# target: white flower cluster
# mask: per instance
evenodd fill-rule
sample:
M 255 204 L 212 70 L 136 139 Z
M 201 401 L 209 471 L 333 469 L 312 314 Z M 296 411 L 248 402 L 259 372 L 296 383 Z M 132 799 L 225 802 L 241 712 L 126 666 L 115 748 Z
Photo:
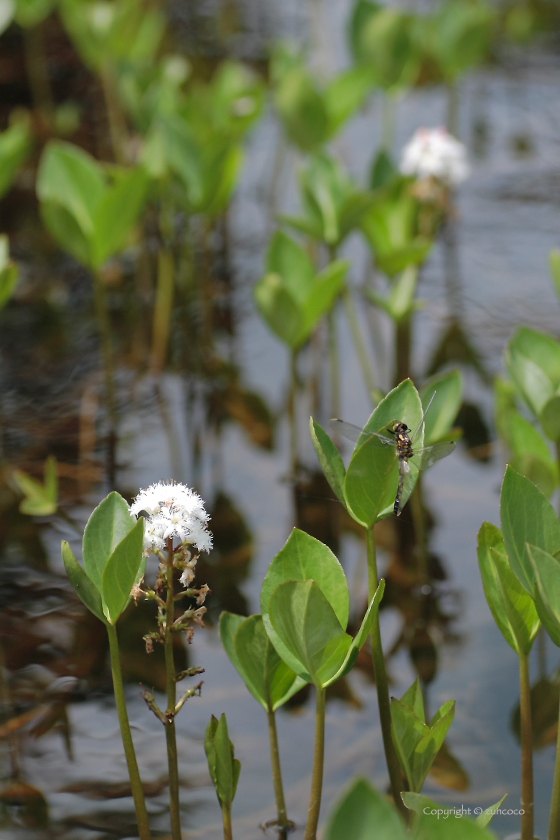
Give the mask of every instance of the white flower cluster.
M 144 552 L 163 550 L 167 538 L 178 537 L 181 542 L 193 546 L 199 551 L 209 552 L 212 547 L 212 536 L 206 527 L 209 517 L 200 496 L 183 484 L 160 482 L 141 490 L 130 507 L 131 515 L 137 517 L 142 512 L 147 513 L 144 536 Z
M 403 151 L 400 169 L 403 174 L 412 175 L 420 179 L 432 177 L 436 178 L 448 185 L 456 185 L 465 180 L 469 173 L 466 150 L 465 146 L 448 133 L 446 129 L 441 127 L 433 129 L 421 128 L 417 130 Z

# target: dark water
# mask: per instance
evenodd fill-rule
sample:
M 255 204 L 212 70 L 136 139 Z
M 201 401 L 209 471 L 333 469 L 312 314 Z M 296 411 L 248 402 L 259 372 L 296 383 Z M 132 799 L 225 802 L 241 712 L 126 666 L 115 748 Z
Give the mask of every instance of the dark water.
M 429 710 L 454 696 L 457 712 L 436 777 L 429 777 L 424 792 L 442 803 L 485 808 L 507 792 L 509 808 L 519 808 L 519 746 L 511 725 L 518 699 L 517 659 L 496 630 L 483 596 L 476 558 L 476 534 L 483 519 L 499 523 L 498 494 L 504 463 L 499 444 L 483 445 L 492 414 L 491 377 L 500 372 L 504 343 L 519 322 L 560 335 L 560 308 L 547 274 L 548 250 L 560 245 L 559 55 L 534 51 L 503 56 L 501 62 L 464 82 L 460 92 L 460 135 L 470 148 L 472 176 L 459 191 L 455 249 L 440 242 L 422 273 L 419 295 L 427 302 L 414 325 L 413 370 L 421 382 L 446 331 L 460 329 L 480 354 L 480 368 L 464 368 L 466 419 L 474 452 L 463 446 L 425 478 L 425 501 L 431 514 L 432 593 L 421 602 L 400 585 L 389 529 L 380 538 L 380 567 L 394 583 L 381 622 L 386 649 L 396 648 L 388 663 L 392 694 L 400 697 L 420 669 L 426 680 Z M 118 370 L 118 432 L 115 485 L 128 498 L 155 480 L 173 478 L 196 486 L 212 511 L 217 547 L 196 577 L 211 586 L 210 619 L 183 657 L 206 668 L 201 698 L 191 698 L 177 720 L 185 836 L 215 840 L 221 833 L 220 815 L 207 772 L 202 740 L 208 719 L 225 711 L 242 770 L 233 812 L 236 837 L 252 840 L 263 836 L 258 824 L 274 816 L 265 717 L 224 655 L 213 623 L 221 609 L 257 613 L 262 575 L 294 525 L 294 503 L 316 529 L 339 541 L 339 554 L 358 605 L 365 594 L 364 547 L 350 530 L 332 528 L 334 505 L 319 484 L 295 492 L 288 475 L 288 433 L 284 412 L 289 377 L 286 353 L 255 314 L 250 289 L 260 274 L 267 237 L 273 227 L 268 190 L 280 131 L 268 112 L 248 139 L 244 172 L 225 225 L 212 234 L 209 251 L 214 330 L 206 333 L 188 295 L 178 295 L 170 364 L 158 384 L 146 375 L 150 318 L 150 300 L 137 295 L 132 258 L 116 271 L 110 296 Z M 68 522 L 51 518 L 33 520 L 20 514 L 10 474 L 17 467 L 39 477 L 46 455 L 55 454 L 60 465 L 62 507 L 81 530 L 92 508 L 108 491 L 102 383 L 89 277 L 42 234 L 29 176 L 4 201 L 0 214 L 22 272 L 16 297 L 0 315 L 2 480 L 0 486 L 0 625 L 3 661 L 0 701 L 14 725 L 0 740 L 0 827 L 6 840 L 51 837 L 75 840 L 134 836 L 134 816 L 112 695 L 104 629 L 82 611 L 64 577 L 59 547 L 62 537 L 79 549 L 79 538 Z M 353 774 L 365 774 L 382 790 L 387 782 L 373 685 L 366 660 L 328 702 L 324 814 Z M 141 639 L 154 617 L 141 605 L 120 625 L 130 716 L 155 832 L 168 834 L 165 746 L 161 726 L 139 697 L 139 683 L 162 687 L 162 657 L 146 657 Z M 303 698 L 295 710 L 277 715 L 289 815 L 302 825 L 306 815 L 313 742 L 313 701 Z M 364 178 L 380 134 L 381 103 L 374 99 L 333 146 L 356 178 Z M 415 128 L 444 123 L 446 103 L 443 91 L 430 89 L 408 96 L 398 107 L 395 150 L 399 151 Z M 284 18 L 275 8 L 219 48 L 258 58 L 271 32 L 296 30 L 302 9 L 286 9 Z M 347 420 L 363 423 L 371 410 L 345 325 L 341 321 L 342 403 Z M 531 679 L 539 688 L 542 741 L 553 739 L 556 651 L 550 645 L 531 661 Z M 331 4 L 328 26 L 320 15 L 309 30 L 316 39 L 316 64 L 335 68 L 344 61 L 340 21 L 347 16 L 346 4 Z M 535 752 L 537 835 L 545 834 L 554 756 L 550 744 Z M 390 388 L 393 357 L 390 331 L 381 316 L 374 316 L 375 374 L 379 387 Z M 310 471 L 317 469 L 305 427 L 313 402 L 304 390 L 298 406 L 302 457 Z M 287 154 L 277 209 L 293 206 L 295 158 Z M 345 247 L 356 285 L 363 279 L 365 252 L 354 239 Z M 500 817 L 492 825 L 501 837 L 517 830 L 516 818 Z M 312 369 L 309 355 L 301 360 L 301 375 Z M 259 13 L 240 6 L 252 21 Z M 404 515 L 395 527 L 409 529 Z

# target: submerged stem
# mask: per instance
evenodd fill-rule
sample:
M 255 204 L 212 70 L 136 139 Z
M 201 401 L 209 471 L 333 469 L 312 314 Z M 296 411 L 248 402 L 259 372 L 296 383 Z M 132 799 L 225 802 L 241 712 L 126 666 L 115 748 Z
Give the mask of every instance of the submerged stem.
M 110 650 L 111 666 L 114 691 L 119 723 L 131 786 L 138 825 L 139 840 L 151 840 L 151 836 L 148 818 L 140 776 L 129 724 L 120 665 L 117 631 L 114 625 L 107 624 L 107 628 Z
M 314 755 L 310 799 L 304 840 L 315 840 L 317 829 L 321 802 L 324 758 L 325 714 L 325 707 L 326 689 L 316 687 L 316 710 Z
M 520 722 L 521 744 L 521 807 L 523 811 L 521 818 L 521 840 L 533 840 L 534 825 L 533 820 L 533 750 L 532 729 L 528 654 L 519 652 L 520 681 Z
M 170 812 L 172 836 L 173 840 L 181 840 L 178 761 L 175 724 L 176 689 L 172 626 L 174 619 L 173 561 L 173 542 L 171 538 L 167 542 L 167 566 L 166 575 L 167 595 L 165 611 L 165 643 L 164 641 L 167 690 L 167 707 L 165 715 L 166 722 L 165 727 L 168 758 Z
M 552 793 L 549 825 L 548 834 L 548 840 L 560 840 L 560 703 L 559 706 L 559 714 L 557 743 Z
M 276 723 L 275 712 L 271 710 L 267 712 L 270 747 L 272 774 L 277 812 L 278 826 L 285 829 L 289 826 L 286 810 L 280 762 Z
M 376 611 L 371 631 L 371 647 L 383 741 L 392 794 L 396 808 L 407 818 L 408 812 L 403 803 L 400 794 L 404 788 L 400 764 L 393 742 L 391 730 L 391 716 L 389 692 L 380 632 L 379 613 Z M 372 527 L 366 529 L 367 560 L 368 568 L 368 601 L 371 602 L 378 585 L 375 541 Z

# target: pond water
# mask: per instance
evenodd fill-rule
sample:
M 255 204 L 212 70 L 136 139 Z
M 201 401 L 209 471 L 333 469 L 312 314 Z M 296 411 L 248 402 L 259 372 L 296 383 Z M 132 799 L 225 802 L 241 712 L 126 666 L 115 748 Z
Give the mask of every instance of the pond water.
M 519 699 L 517 658 L 497 631 L 484 598 L 476 558 L 476 534 L 484 519 L 499 523 L 499 489 L 504 466 L 503 453 L 493 441 L 491 377 L 501 371 L 504 343 L 519 322 L 560 336 L 560 308 L 547 272 L 548 251 L 560 244 L 559 54 L 513 53 L 461 84 L 459 133 L 470 149 L 472 175 L 457 194 L 455 268 L 449 277 L 449 243 L 439 243 L 422 273 L 419 294 L 426 304 L 414 325 L 412 364 L 420 383 L 446 330 L 454 323 L 479 353 L 483 374 L 464 366 L 466 444 L 429 473 L 424 482 L 425 503 L 433 519 L 430 535 L 431 591 L 422 597 L 402 584 L 406 576 L 396 559 L 391 528 L 411 528 L 405 515 L 380 534 L 380 566 L 392 584 L 380 619 L 385 649 L 395 649 L 388 662 L 391 695 L 401 696 L 419 671 L 424 677 L 430 710 L 452 697 L 458 702 L 446 749 L 425 786 L 426 795 L 450 805 L 485 808 L 507 793 L 509 808 L 519 808 L 519 745 L 512 722 Z M 258 825 L 275 815 L 265 717 L 224 655 L 215 621 L 222 609 L 248 614 L 259 611 L 259 588 L 268 565 L 296 522 L 335 544 L 357 602 L 365 598 L 365 547 L 342 519 L 318 478 L 304 487 L 291 481 L 285 406 L 289 375 L 287 354 L 256 315 L 251 297 L 273 222 L 269 192 L 279 128 L 269 111 L 250 134 L 241 181 L 224 227 L 211 238 L 215 333 L 205 334 L 186 295 L 178 302 L 174 323 L 172 362 L 158 383 L 146 374 L 148 317 L 142 301 L 136 306 L 130 266 L 116 272 L 110 296 L 118 357 L 118 436 L 114 485 L 128 499 L 153 481 L 170 478 L 195 486 L 211 509 L 217 549 L 199 567 L 197 582 L 210 584 L 209 621 L 183 656 L 206 669 L 201 697 L 189 700 L 177 721 L 184 836 L 216 840 L 221 836 L 220 814 L 208 775 L 202 740 L 209 717 L 224 712 L 242 769 L 233 810 L 235 837 L 254 840 L 264 835 Z M 63 509 L 80 530 L 93 507 L 110 490 L 100 401 L 101 375 L 88 276 L 40 232 L 32 189 L 22 184 L 4 200 L 1 229 L 9 231 L 22 276 L 16 297 L 0 315 L 1 403 L 3 478 L 0 488 L 0 622 L 3 664 L 0 703 L 16 712 L 17 727 L 0 741 L 2 836 L 9 840 L 50 837 L 78 840 L 135 836 L 134 815 L 113 701 L 104 629 L 80 607 L 64 575 L 59 546 L 67 538 L 78 553 L 80 540 L 71 522 L 56 518 L 32 519 L 21 514 L 9 474 L 16 466 L 38 476 L 48 453 L 59 459 Z M 372 676 L 366 660 L 328 700 L 323 819 L 349 778 L 363 773 L 381 790 L 387 782 Z M 155 832 L 168 835 L 165 745 L 160 724 L 140 699 L 139 683 L 162 688 L 162 659 L 144 654 L 142 638 L 154 616 L 143 605 L 130 610 L 119 629 L 124 650 L 129 712 Z M 314 705 L 309 696 L 277 715 L 288 810 L 303 834 L 312 762 Z M 545 836 L 554 758 L 554 676 L 560 659 L 552 645 L 532 651 L 531 681 L 540 683 L 541 747 L 535 753 L 536 836 Z M 333 146 L 357 180 L 364 177 L 380 134 L 381 103 L 374 98 Z M 426 89 L 407 96 L 397 110 L 395 148 L 399 150 L 417 127 L 443 124 L 447 100 L 440 89 Z M 371 410 L 346 327 L 340 320 L 343 417 L 361 425 Z M 393 358 L 389 325 L 375 316 L 376 381 L 383 390 L 391 386 Z M 341 2 L 330 9 L 332 49 L 318 49 L 316 61 L 344 62 L 340 22 L 349 12 Z M 306 428 L 313 398 L 302 390 L 297 414 L 303 459 L 311 476 L 318 470 Z M 276 210 L 295 206 L 294 159 L 286 154 Z M 365 271 L 365 252 L 353 238 L 344 249 L 357 286 Z M 500 817 L 491 826 L 503 838 L 517 829 L 517 818 Z M 301 17 L 294 8 L 281 20 L 284 31 L 295 30 Z M 313 365 L 308 354 L 301 362 L 302 377 Z M 320 405 L 317 420 L 327 422 L 327 407 Z

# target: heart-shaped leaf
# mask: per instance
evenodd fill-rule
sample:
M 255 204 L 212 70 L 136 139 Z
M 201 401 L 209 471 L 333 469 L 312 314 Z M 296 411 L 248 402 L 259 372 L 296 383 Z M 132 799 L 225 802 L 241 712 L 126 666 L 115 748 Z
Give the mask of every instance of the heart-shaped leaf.
M 501 532 L 498 528 L 490 523 L 486 522 L 480 528 L 478 536 L 478 559 L 485 595 L 495 621 L 507 642 L 518 653 L 528 654 L 540 625 L 539 619 L 532 598 L 523 588 L 514 574 L 510 566 Z
M 389 804 L 387 797 L 376 792 L 367 780 L 358 778 L 352 782 L 349 788 L 335 807 L 329 819 L 325 834 L 325 840 L 371 840 L 373 836 L 378 840 L 406 840 L 408 835 L 395 808 Z
M 86 574 L 76 559 L 69 545 L 66 541 L 62 541 L 61 545 L 62 557 L 67 575 L 77 595 L 88 609 L 103 623 L 108 623 L 103 611 L 103 605 L 101 595 L 95 586 Z
M 138 571 L 143 558 L 143 545 L 144 521 L 141 516 L 134 526 L 114 549 L 106 564 L 102 574 L 102 596 L 105 609 L 105 613 L 111 624 L 115 624 L 128 602 L 132 588 L 137 578 Z
M 324 544 L 302 531 L 294 529 L 286 543 L 273 560 L 268 569 L 261 588 L 261 611 L 267 634 L 281 657 L 294 671 L 298 672 L 299 663 L 292 659 L 291 654 L 275 631 L 269 619 L 269 602 L 273 592 L 279 584 L 289 580 L 314 580 L 333 609 L 341 626 L 346 628 L 349 614 L 349 596 L 345 575 L 339 562 L 332 552 Z
M 319 689 L 324 688 L 341 668 L 352 643 L 352 638 L 345 633 L 331 606 L 314 580 L 284 582 L 276 587 L 270 599 L 269 608 L 270 621 L 275 632 L 275 638 L 280 638 L 283 645 L 290 653 L 290 660 L 296 664 L 296 673 L 305 680 L 312 683 Z
M 344 490 L 345 478 L 346 471 L 340 454 L 331 439 L 320 425 L 311 417 L 310 420 L 310 432 L 312 440 L 320 465 L 327 480 L 333 491 L 342 504 L 346 507 L 346 502 Z
M 101 593 L 103 591 L 102 578 L 103 572 L 108 561 L 117 546 L 136 525 L 136 519 L 130 513 L 127 503 L 117 492 L 113 491 L 94 509 L 86 525 L 83 540 L 83 559 L 85 572 Z
M 538 614 L 549 636 L 556 645 L 560 647 L 560 563 L 558 559 L 540 548 L 528 544 L 527 549 L 533 567 L 535 579 L 535 603 Z
M 525 590 L 533 597 L 534 572 L 527 549 L 527 543 L 536 546 L 549 553 L 553 554 L 560 549 L 560 523 L 552 506 L 541 491 L 529 480 L 508 466 L 503 480 L 500 505 L 502 530 L 505 547 L 512 570 Z

